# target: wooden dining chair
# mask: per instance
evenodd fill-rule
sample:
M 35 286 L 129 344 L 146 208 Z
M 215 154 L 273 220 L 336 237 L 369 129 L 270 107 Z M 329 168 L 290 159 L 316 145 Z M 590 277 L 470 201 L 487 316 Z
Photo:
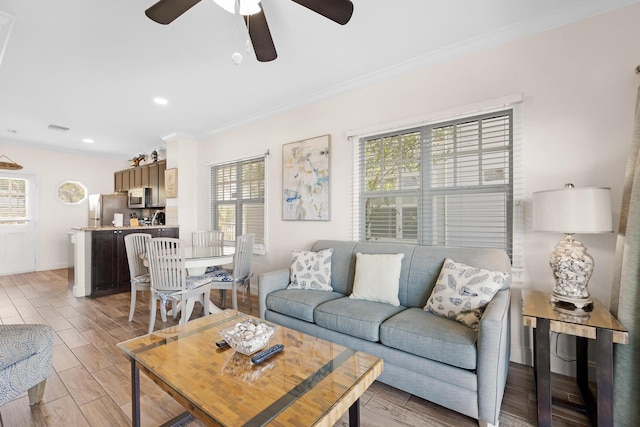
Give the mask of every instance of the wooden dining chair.
M 175 238 L 152 238 L 147 241 L 147 253 L 153 298 L 151 299 L 150 318 L 148 333 L 152 333 L 154 327 L 158 300 L 165 308 L 169 300 L 173 301 L 174 315 L 177 311 L 177 304 L 182 306 L 179 324 L 184 324 L 190 316 L 195 301 L 202 301 L 204 308 L 204 314 L 209 315 L 209 303 L 211 284 L 211 277 L 201 276 L 194 278 L 188 277 L 185 266 L 185 260 L 180 240 Z
M 238 285 L 242 285 L 249 302 L 249 308 L 251 311 L 252 307 L 250 292 L 250 279 L 253 275 L 251 266 L 253 250 L 255 239 L 255 234 L 248 234 L 236 237 L 236 244 L 234 256 L 233 270 L 222 270 L 215 272 L 210 275 L 213 281 L 211 285 L 211 289 L 220 289 L 223 291 L 232 290 L 232 305 L 234 310 L 238 310 L 237 299 L 237 291 Z M 222 299 L 222 308 L 225 307 L 226 294 Z
M 222 231 L 218 230 L 200 230 L 192 232 L 192 246 L 197 247 L 213 246 L 217 246 L 222 247 L 223 243 L 223 239 L 224 235 Z
M 217 230 L 199 230 L 192 232 L 192 247 L 219 247 L 222 251 L 224 240 L 224 235 L 223 231 Z M 210 274 L 221 270 L 221 266 L 210 266 L 206 268 L 206 273 Z M 220 296 L 223 301 L 226 296 L 226 290 L 220 290 Z
M 133 233 L 125 236 L 124 239 L 130 275 L 131 291 L 131 297 L 129 317 L 129 322 L 131 322 L 134 316 L 137 294 L 138 291 L 146 291 L 150 290 L 150 278 L 148 268 L 144 265 L 142 257 L 140 255 L 146 252 L 146 241 L 151 238 L 151 235 L 146 233 Z M 163 311 L 163 321 L 166 321 L 166 312 Z

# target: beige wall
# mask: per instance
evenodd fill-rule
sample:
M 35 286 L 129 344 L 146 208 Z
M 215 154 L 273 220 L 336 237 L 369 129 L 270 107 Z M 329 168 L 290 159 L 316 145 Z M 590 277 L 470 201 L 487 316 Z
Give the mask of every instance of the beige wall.
M 168 167 L 177 167 L 179 171 L 179 198 L 168 201 L 168 208 L 176 209 L 182 231 L 207 227 L 208 205 L 207 164 L 263 154 L 267 149 L 271 153 L 267 160 L 268 255 L 256 259 L 255 272 L 288 267 L 291 249 L 308 248 L 317 238 L 352 239 L 352 187 L 353 143 L 346 138 L 353 130 L 392 127 L 400 123 L 414 123 L 446 114 L 463 113 L 473 106 L 511 95 L 522 95 L 522 124 L 518 131 L 522 137 L 524 154 L 525 269 L 520 281 L 514 284 L 512 360 L 527 362 L 530 354 L 530 335 L 520 322 L 519 288 L 551 289 L 553 284 L 547 264 L 547 256 L 560 237 L 551 233 L 532 233 L 530 223 L 530 199 L 533 191 L 560 187 L 568 181 L 580 186 L 609 186 L 613 190 L 614 216 L 618 215 L 625 166 L 630 144 L 634 95 L 640 79 L 633 71 L 640 62 L 640 5 L 634 5 L 486 51 L 457 58 L 420 70 L 353 89 L 347 93 L 313 102 L 305 106 L 193 142 L 191 137 L 169 139 Z M 87 205 L 65 206 L 55 199 L 55 187 L 64 180 L 77 180 L 86 185 L 91 193 L 111 193 L 113 171 L 128 167 L 128 161 L 66 153 L 22 148 L 17 141 L 0 140 L 0 152 L 25 166 L 23 172 L 35 174 L 37 182 L 39 246 L 37 270 L 66 267 L 66 232 L 71 226 L 86 225 Z M 282 221 L 281 195 L 282 177 L 281 148 L 284 143 L 331 133 L 331 220 L 326 222 Z M 615 235 L 580 236 L 597 262 L 590 289 L 595 297 L 608 304 L 611 290 L 615 242 Z M 573 365 L 554 359 L 553 366 L 556 371 L 571 372 Z M 572 350 L 561 337 L 560 354 L 571 356 Z
M 67 267 L 67 232 L 73 226 L 86 226 L 88 222 L 88 205 L 86 201 L 76 206 L 65 205 L 57 200 L 57 185 L 69 180 L 81 182 L 88 190 L 89 194 L 98 193 L 113 193 L 113 172 L 128 167 L 128 162 L 124 160 L 21 147 L 18 142 L 0 138 L 0 152 L 24 167 L 18 172 L 35 176 L 36 184 L 36 200 L 37 208 L 35 212 L 37 235 L 36 270 L 47 270 Z
M 256 272 L 287 267 L 291 249 L 307 248 L 318 238 L 352 239 L 351 223 L 353 144 L 345 137 L 354 129 L 364 129 L 436 116 L 441 111 L 465 113 L 471 105 L 514 94 L 522 94 L 522 122 L 519 131 L 523 137 L 525 197 L 525 271 L 516 288 L 551 289 L 553 284 L 547 263 L 548 254 L 561 236 L 548 233 L 532 233 L 530 223 L 530 198 L 533 191 L 562 187 L 567 181 L 579 186 L 606 186 L 612 188 L 614 205 L 618 216 L 626 158 L 629 150 L 635 92 L 640 79 L 633 71 L 640 61 L 640 5 L 634 5 L 476 54 L 469 55 L 414 72 L 363 87 L 209 137 L 201 141 L 198 148 L 198 191 L 198 227 L 207 227 L 207 210 L 206 163 L 231 160 L 269 150 L 271 154 L 268 161 L 268 254 L 256 261 Z M 285 143 L 331 133 L 331 222 L 303 222 L 281 221 L 281 146 Z M 610 295 L 615 243 L 615 235 L 580 236 L 596 260 L 596 268 L 590 289 L 595 296 L 608 305 Z M 528 331 L 521 326 L 519 307 L 519 290 L 514 291 L 513 332 L 513 360 L 527 361 L 531 345 Z M 554 370 L 571 371 L 572 366 L 555 359 Z M 561 345 L 561 352 L 572 352 L 567 346 Z

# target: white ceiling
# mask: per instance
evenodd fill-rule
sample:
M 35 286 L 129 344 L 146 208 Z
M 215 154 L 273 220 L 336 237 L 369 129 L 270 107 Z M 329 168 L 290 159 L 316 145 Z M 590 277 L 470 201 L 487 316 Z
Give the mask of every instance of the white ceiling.
M 149 20 L 143 12 L 157 0 L 0 0 L 0 50 L 6 40 L 4 55 L 0 57 L 0 141 L 61 150 L 78 151 L 129 158 L 164 145 L 163 137 L 180 131 L 198 138 L 380 79 L 496 45 L 640 1 L 636 0 L 354 0 L 354 14 L 347 26 L 340 26 L 289 0 L 262 0 L 264 9 L 279 56 L 274 62 L 260 63 L 245 52 L 246 30 L 241 19 L 224 11 L 210 0 L 203 0 L 167 27 Z M 245 56 L 241 65 L 234 65 L 229 57 L 237 50 Z M 169 99 L 168 106 L 158 106 L 152 101 L 157 95 Z M 71 128 L 64 133 L 46 128 L 52 124 Z M 95 140 L 93 144 L 82 143 L 83 137 Z

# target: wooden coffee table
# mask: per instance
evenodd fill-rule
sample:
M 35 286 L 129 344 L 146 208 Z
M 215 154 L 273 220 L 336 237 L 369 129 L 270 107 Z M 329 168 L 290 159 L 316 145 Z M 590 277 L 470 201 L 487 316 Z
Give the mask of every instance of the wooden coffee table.
M 359 425 L 359 398 L 383 371 L 383 361 L 371 355 L 357 351 L 280 326 L 267 346 L 279 343 L 285 344 L 284 350 L 261 364 L 253 365 L 249 357 L 230 349 L 218 349 L 214 343 L 222 339 L 218 331 L 251 317 L 233 310 L 224 311 L 118 344 L 119 348 L 131 359 L 132 393 L 132 426 L 140 426 L 140 402 L 139 371 L 143 372 L 188 410 L 165 425 L 173 425 L 193 416 L 207 425 L 218 426 L 333 426 L 349 408 L 350 426 Z

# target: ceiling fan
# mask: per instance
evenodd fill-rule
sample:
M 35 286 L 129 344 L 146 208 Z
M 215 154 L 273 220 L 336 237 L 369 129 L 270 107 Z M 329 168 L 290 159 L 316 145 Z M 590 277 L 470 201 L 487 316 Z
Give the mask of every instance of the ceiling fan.
M 267 62 L 276 59 L 277 54 L 266 19 L 264 12 L 260 6 L 260 0 L 213 0 L 219 5 L 231 13 L 238 12 L 243 15 L 257 59 L 261 62 Z M 291 0 L 341 25 L 346 24 L 351 18 L 353 11 L 353 3 L 349 0 Z M 165 25 L 170 23 L 201 1 L 199 0 L 160 0 L 145 11 L 146 16 L 155 22 Z

